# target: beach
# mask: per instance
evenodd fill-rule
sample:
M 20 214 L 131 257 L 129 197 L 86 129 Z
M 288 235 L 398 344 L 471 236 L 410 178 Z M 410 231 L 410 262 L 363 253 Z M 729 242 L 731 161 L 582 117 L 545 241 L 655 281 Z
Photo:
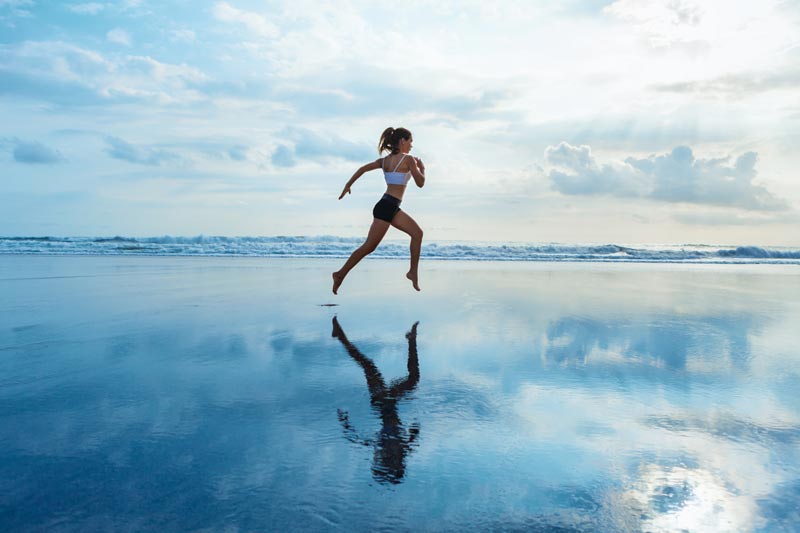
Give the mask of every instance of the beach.
M 800 270 L 796 264 L 707 264 L 424 260 L 420 269 L 420 294 L 406 280 L 407 261 L 369 258 L 357 266 L 334 297 L 329 274 L 342 264 L 339 258 L 0 255 L 0 448 L 0 522 L 5 530 L 273 530 L 654 531 L 793 531 L 800 527 L 800 330 Z

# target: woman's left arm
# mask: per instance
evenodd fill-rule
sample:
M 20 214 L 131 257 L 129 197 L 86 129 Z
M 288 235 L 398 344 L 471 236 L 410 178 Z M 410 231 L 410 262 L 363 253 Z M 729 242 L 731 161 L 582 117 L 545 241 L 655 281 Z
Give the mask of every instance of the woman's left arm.
M 350 188 L 355 182 L 358 179 L 365 173 L 369 171 L 374 170 L 381 168 L 382 158 L 370 163 L 366 164 L 359 168 L 345 185 L 339 197 L 340 201 L 346 194 L 350 194 L 351 192 Z

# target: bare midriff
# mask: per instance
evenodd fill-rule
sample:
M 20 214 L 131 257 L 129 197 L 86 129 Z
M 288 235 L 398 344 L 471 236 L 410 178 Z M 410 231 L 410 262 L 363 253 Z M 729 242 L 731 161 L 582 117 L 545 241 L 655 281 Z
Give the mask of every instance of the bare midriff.
M 404 193 L 406 189 L 406 185 L 391 184 L 387 184 L 386 189 L 386 194 L 390 195 L 400 200 L 402 200 Z

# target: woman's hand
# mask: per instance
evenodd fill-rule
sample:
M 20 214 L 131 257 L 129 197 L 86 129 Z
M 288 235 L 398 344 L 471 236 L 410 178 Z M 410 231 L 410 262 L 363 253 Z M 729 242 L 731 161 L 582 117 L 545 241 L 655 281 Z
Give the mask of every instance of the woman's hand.
M 348 185 L 346 185 L 343 190 L 339 197 L 339 201 L 340 200 L 347 194 L 351 194 L 350 186 Z
M 418 158 L 414 157 L 410 166 L 410 171 L 414 180 L 418 187 L 423 187 L 425 182 L 425 167 L 423 162 Z

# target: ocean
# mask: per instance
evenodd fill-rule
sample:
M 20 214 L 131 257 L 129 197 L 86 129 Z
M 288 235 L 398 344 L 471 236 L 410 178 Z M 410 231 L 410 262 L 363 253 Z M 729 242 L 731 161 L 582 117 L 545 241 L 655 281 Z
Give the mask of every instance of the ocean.
M 330 236 L 291 236 L 247 237 L 201 236 L 192 237 L 172 236 L 146 237 L 0 237 L 0 254 L 114 255 L 199 256 L 216 256 L 346 258 L 364 239 Z M 522 261 L 639 262 L 674 263 L 800 264 L 800 247 L 736 246 L 697 244 L 665 245 L 654 244 L 636 245 L 601 244 L 517 243 L 493 243 L 462 241 L 423 242 L 422 258 L 433 260 Z M 408 257 L 408 241 L 387 240 L 369 257 L 387 259 Z

